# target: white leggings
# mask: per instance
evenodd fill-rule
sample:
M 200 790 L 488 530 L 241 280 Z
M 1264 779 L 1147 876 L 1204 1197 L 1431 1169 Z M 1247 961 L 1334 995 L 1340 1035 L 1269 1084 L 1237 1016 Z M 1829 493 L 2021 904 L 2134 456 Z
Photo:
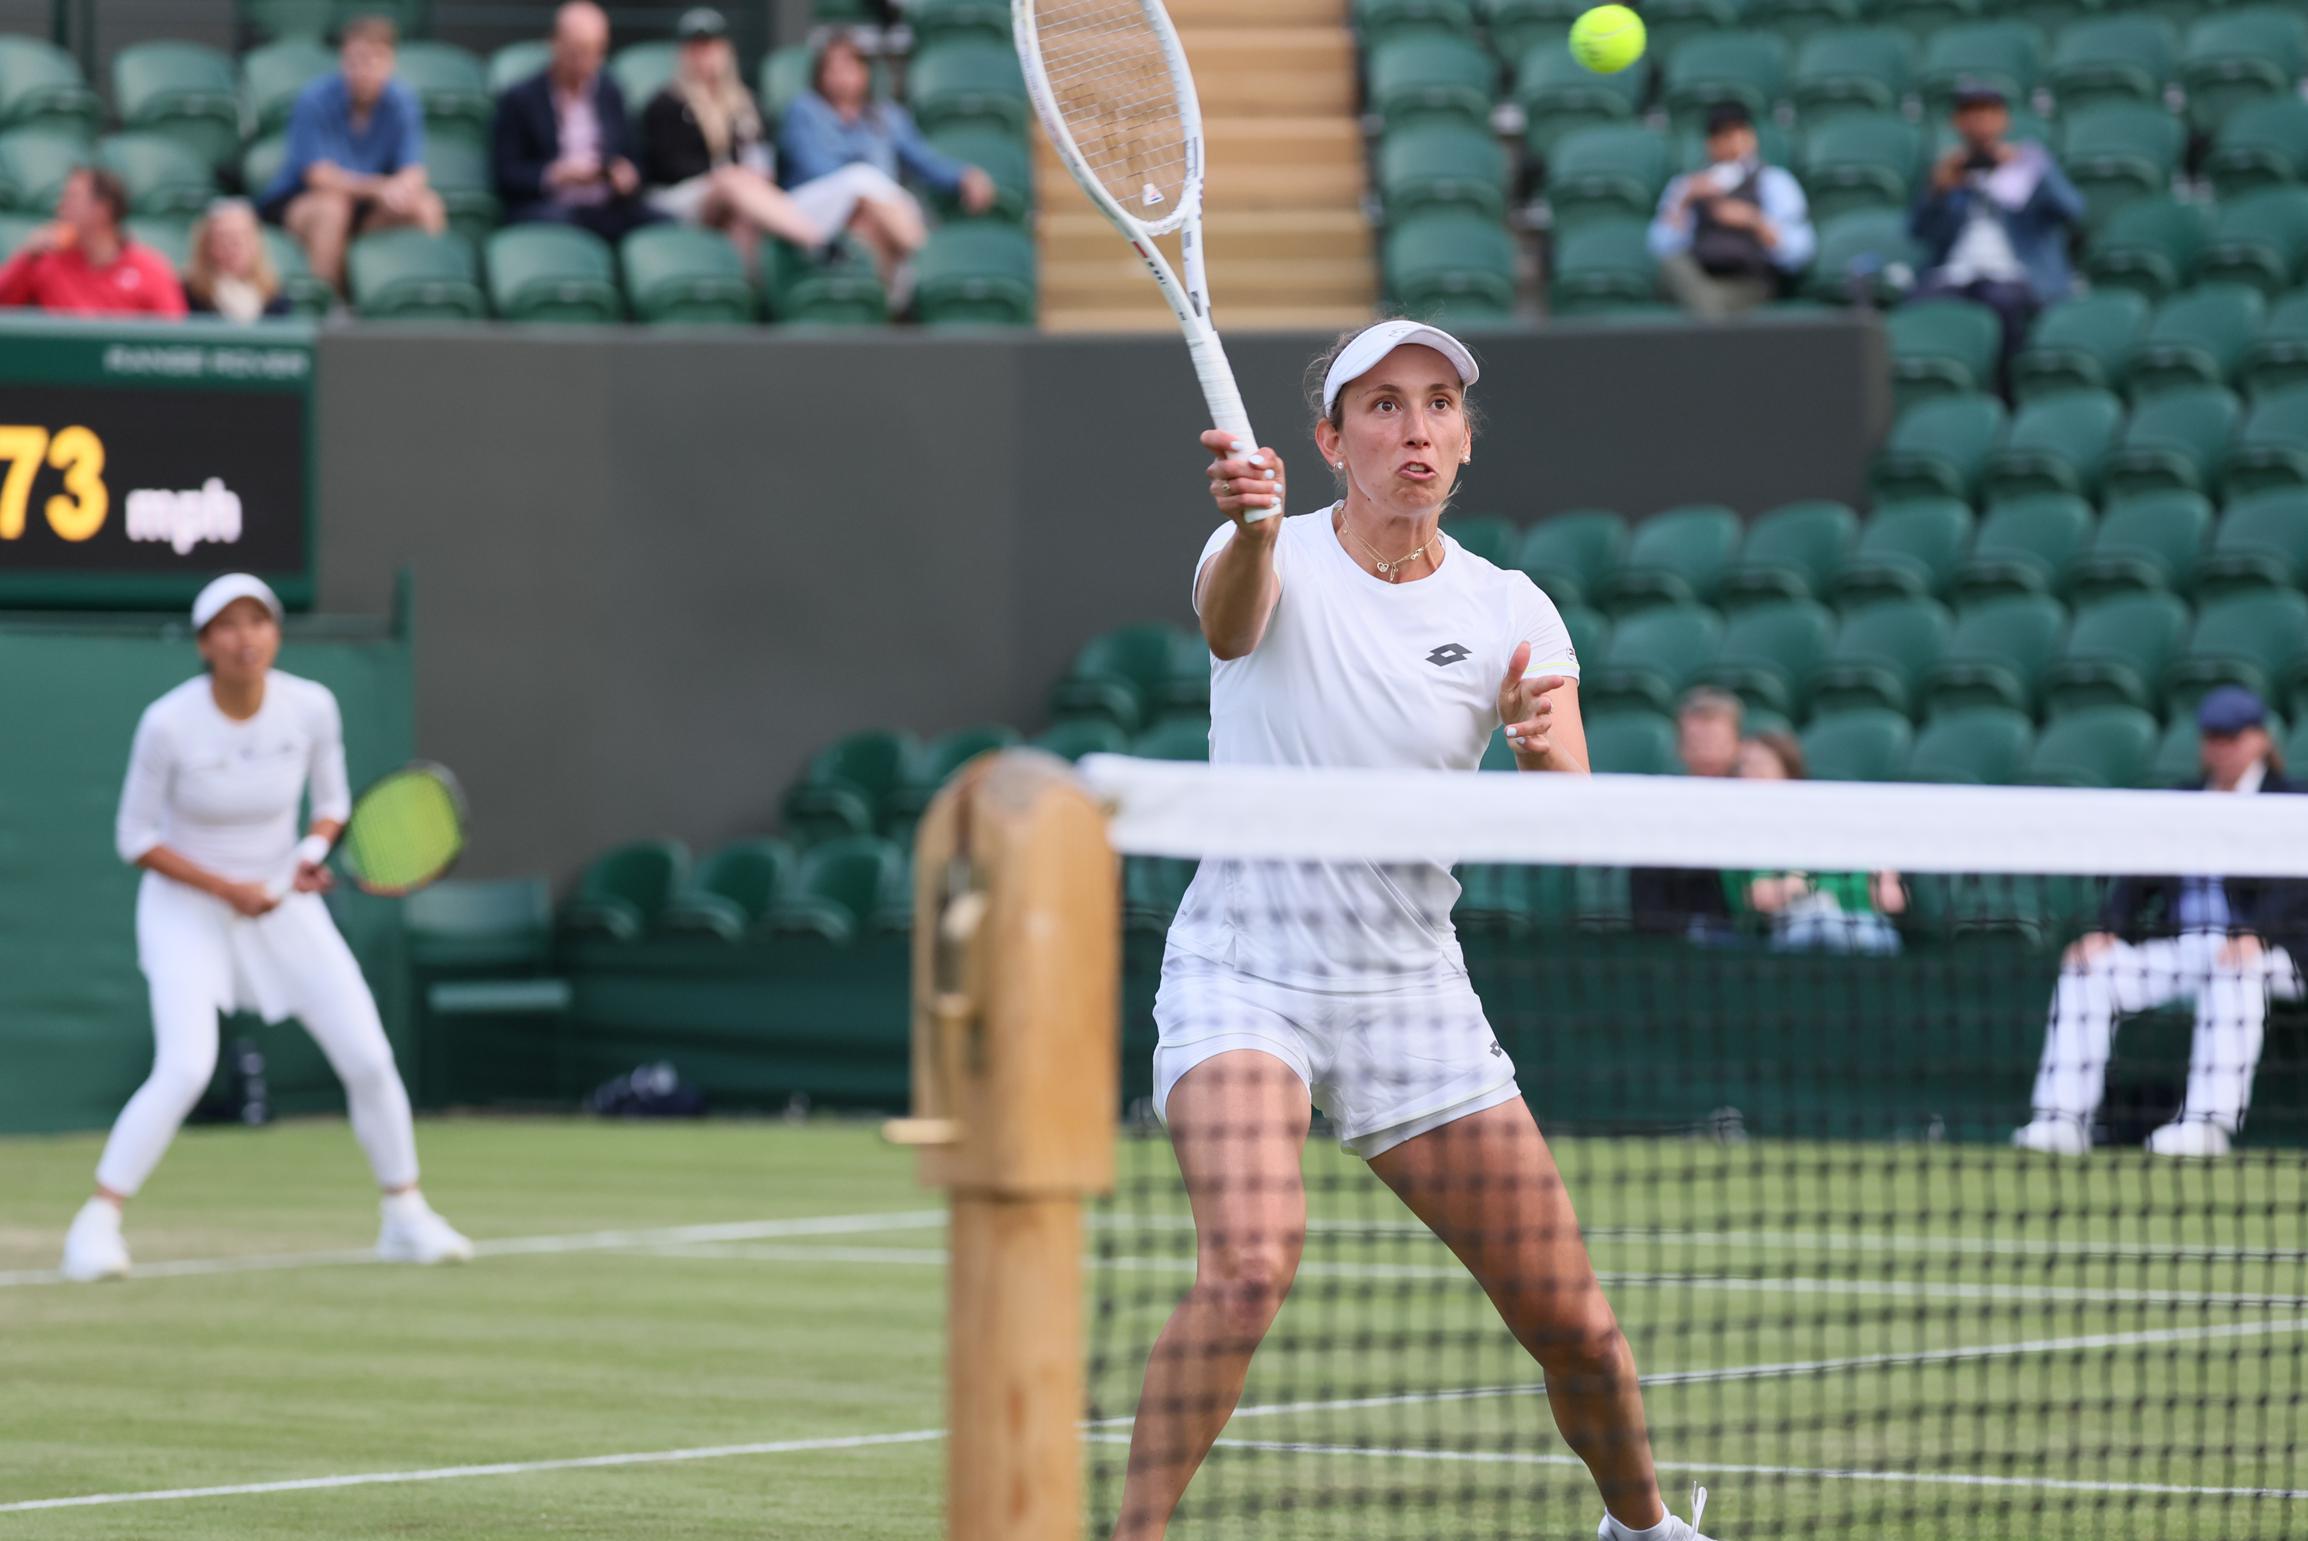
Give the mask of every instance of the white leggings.
M 346 1090 L 351 1123 L 381 1188 L 412 1185 L 418 1177 L 410 1106 L 374 1001 L 357 964 L 317 895 L 294 895 L 261 920 L 241 918 L 223 902 L 155 875 L 145 877 L 137 915 L 140 958 L 149 986 L 155 1045 L 153 1069 L 117 1119 L 96 1170 L 98 1184 L 124 1196 L 135 1194 L 158 1164 L 182 1122 L 210 1083 L 218 1056 L 220 1011 L 237 1008 L 258 1009 L 269 1021 L 295 1015 L 320 1046 Z

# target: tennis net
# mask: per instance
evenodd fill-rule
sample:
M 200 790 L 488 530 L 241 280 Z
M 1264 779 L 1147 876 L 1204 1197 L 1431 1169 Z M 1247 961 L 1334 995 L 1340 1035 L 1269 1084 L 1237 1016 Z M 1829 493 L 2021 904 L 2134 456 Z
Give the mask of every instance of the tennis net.
M 1122 1133 L 1116 1187 L 1089 1215 L 1088 1535 L 1142 1536 L 1189 1538 L 1587 1538 L 1603 1514 L 1591 1459 L 1639 1515 L 1647 1488 L 1613 1321 L 1631 1349 L 1660 1488 L 1676 1514 L 1704 1482 L 1710 1537 L 2267 1539 L 2308 1533 L 2308 1016 L 2291 954 L 2308 961 L 2308 799 L 2078 790 L 1283 771 L 1094 758 L 1082 764 L 1122 863 Z M 1451 920 L 1480 1015 L 1448 981 L 1402 981 L 1387 960 L 1438 955 Z M 1516 1122 L 1526 1103 L 1551 1148 L 1551 1162 Z M 1456 888 L 1422 880 L 1418 861 L 1450 863 Z M 1510 1064 L 1520 1099 L 1490 1108 Z

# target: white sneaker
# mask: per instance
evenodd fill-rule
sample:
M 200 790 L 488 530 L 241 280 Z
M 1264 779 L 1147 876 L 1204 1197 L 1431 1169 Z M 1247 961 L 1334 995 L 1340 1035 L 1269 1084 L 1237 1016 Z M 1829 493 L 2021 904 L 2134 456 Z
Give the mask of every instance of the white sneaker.
M 2054 1115 L 2038 1117 L 2014 1132 L 2011 1143 L 2018 1148 L 2048 1155 L 2082 1156 L 2090 1154 L 2091 1142 L 2088 1131 L 2082 1123 L 2072 1118 Z
M 1660 1533 L 1664 1541 L 1710 1541 L 1696 1529 L 1703 1515 L 1708 1492 L 1705 1487 L 1694 1484 L 1692 1491 L 1692 1520 L 1687 1523 L 1669 1514 Z M 1597 1541 L 1619 1541 L 1619 1534 L 1607 1514 L 1599 1529 Z
M 120 1207 L 99 1198 L 90 1198 L 75 1217 L 66 1236 L 60 1270 L 66 1279 L 76 1282 L 90 1282 L 127 1276 L 131 1261 L 122 1235 Z
M 376 1253 L 381 1261 L 424 1265 L 469 1261 L 474 1255 L 473 1244 L 430 1208 L 419 1193 L 412 1192 L 390 1196 L 381 1203 L 382 1221 Z
M 2193 1158 L 2218 1158 L 2230 1155 L 2232 1146 L 2230 1133 L 2223 1125 L 2209 1118 L 2175 1120 L 2155 1130 L 2146 1141 L 2146 1150 L 2159 1156 Z

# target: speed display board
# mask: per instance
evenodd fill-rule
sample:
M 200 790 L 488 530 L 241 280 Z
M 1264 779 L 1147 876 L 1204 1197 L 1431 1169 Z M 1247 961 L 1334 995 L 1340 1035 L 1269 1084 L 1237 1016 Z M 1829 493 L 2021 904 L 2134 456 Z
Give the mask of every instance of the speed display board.
M 262 575 L 293 607 L 310 604 L 314 558 L 313 466 L 314 352 L 310 328 L 289 324 L 246 328 L 196 323 L 162 327 L 12 317 L 0 327 L 0 608 L 174 608 L 222 571 Z

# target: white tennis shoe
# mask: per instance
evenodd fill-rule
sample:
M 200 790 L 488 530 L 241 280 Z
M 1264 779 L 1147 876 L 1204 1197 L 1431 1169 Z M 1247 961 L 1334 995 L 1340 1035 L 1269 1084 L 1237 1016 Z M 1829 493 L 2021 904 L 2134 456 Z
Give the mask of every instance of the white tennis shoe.
M 2089 1132 L 2079 1120 L 2061 1116 L 2040 1116 L 2014 1132 L 2011 1142 L 2015 1147 L 2047 1155 L 2070 1156 L 2087 1156 L 2092 1148 Z
M 1695 1483 L 1692 1489 L 1692 1519 L 1686 1523 L 1669 1513 L 1662 1527 L 1656 1533 L 1659 1541 L 1710 1541 L 1696 1528 L 1702 1518 L 1709 1490 Z M 1607 1514 L 1599 1529 L 1597 1541 L 1619 1541 L 1620 1532 L 1615 1530 L 1613 1521 Z
M 2220 1158 L 2231 1154 L 2232 1144 L 2230 1133 L 2224 1126 L 2211 1118 L 2176 1120 L 2153 1131 L 2146 1142 L 2146 1150 L 2160 1156 L 2194 1158 Z
M 66 1279 L 76 1282 L 90 1282 L 127 1276 L 131 1261 L 123 1238 L 120 1207 L 99 1198 L 90 1198 L 75 1217 L 66 1236 L 60 1271 Z
M 388 1197 L 381 1202 L 382 1220 L 376 1254 L 383 1262 L 427 1265 L 471 1260 L 474 1255 L 474 1244 L 430 1208 L 421 1195 L 413 1191 Z

